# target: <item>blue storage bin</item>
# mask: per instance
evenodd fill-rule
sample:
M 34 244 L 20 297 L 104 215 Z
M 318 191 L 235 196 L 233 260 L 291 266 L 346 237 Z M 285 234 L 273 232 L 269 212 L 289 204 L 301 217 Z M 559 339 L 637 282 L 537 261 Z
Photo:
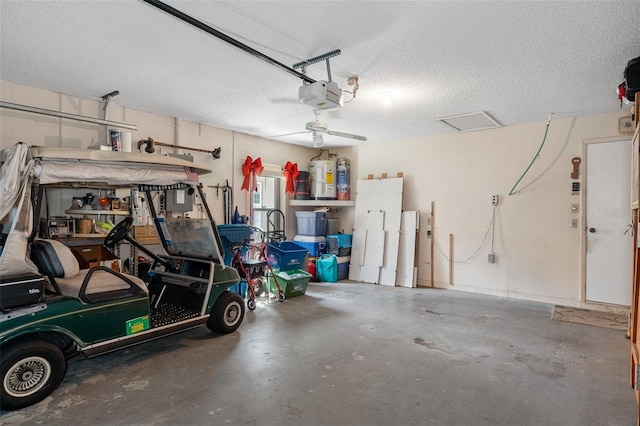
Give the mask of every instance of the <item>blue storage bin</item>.
M 311 257 L 318 257 L 326 253 L 326 238 L 322 236 L 312 236 L 296 235 L 293 240 L 297 244 L 307 249 Z
M 253 231 L 248 225 L 240 224 L 226 224 L 224 225 L 217 225 L 217 228 L 223 243 L 231 244 L 235 244 L 240 243 L 251 238 Z
M 331 234 L 326 236 L 326 244 L 327 248 L 326 252 L 330 254 L 334 254 L 337 256 L 349 256 L 351 253 L 352 235 L 348 234 Z
M 230 266 L 233 258 L 233 255 L 229 248 L 234 244 L 238 244 L 251 239 L 253 231 L 248 225 L 240 224 L 226 224 L 224 225 L 217 225 L 218 232 L 220 236 L 223 247 L 223 255 L 225 264 Z M 241 250 L 241 256 L 244 257 L 248 249 L 243 247 Z
M 337 257 L 338 277 L 338 281 L 340 281 L 348 279 L 350 262 L 350 256 L 346 256 L 340 257 L 341 256 Z
M 267 260 L 270 266 L 275 269 L 284 270 L 302 269 L 304 262 L 308 255 L 308 250 L 305 248 L 295 243 L 287 241 L 279 243 L 267 243 Z
M 346 263 L 338 263 L 338 281 L 340 281 L 348 279 L 349 273 L 349 269 L 350 263 L 348 262 Z
M 247 287 L 247 283 L 245 280 L 241 280 L 240 282 L 229 287 L 229 291 L 236 293 L 242 296 L 243 298 L 246 297 Z
M 327 212 L 322 212 L 296 211 L 296 213 L 298 235 L 317 236 L 323 236 L 326 234 L 327 224 Z

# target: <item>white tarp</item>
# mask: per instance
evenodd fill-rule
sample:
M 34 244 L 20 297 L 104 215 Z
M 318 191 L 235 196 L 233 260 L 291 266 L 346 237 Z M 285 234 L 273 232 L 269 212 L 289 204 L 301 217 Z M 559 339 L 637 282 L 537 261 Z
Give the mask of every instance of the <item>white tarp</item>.
M 184 170 L 149 169 L 115 165 L 111 164 L 105 165 L 91 163 L 56 161 L 47 160 L 40 163 L 39 178 L 40 184 L 47 184 L 65 182 L 99 182 L 111 185 L 126 185 L 130 184 L 147 185 L 170 185 L 178 183 L 190 183 Z
M 0 219 L 5 218 L 16 204 L 20 195 L 22 195 L 21 191 L 32 165 L 29 147 L 25 144 L 20 142 L 5 150 L 3 154 L 4 160 L 1 168 L 0 187 Z
M 4 226 L 9 226 L 9 231 L 0 256 L 0 276 L 7 276 L 28 273 L 37 273 L 37 268 L 28 257 L 28 238 L 32 230 L 33 216 L 30 194 L 31 172 L 33 165 L 27 145 L 23 143 L 18 143 L 5 151 L 3 156 L 5 160 L 1 166 L 0 192 L 1 190 L 0 219 Z
M 136 153 L 49 147 L 31 147 L 31 153 L 36 163 L 35 174 L 41 184 L 64 183 L 98 183 L 115 186 L 120 185 L 143 185 L 162 186 L 180 183 L 193 184 L 198 182 L 198 175 L 212 173 L 209 169 L 195 163 L 174 157 Z

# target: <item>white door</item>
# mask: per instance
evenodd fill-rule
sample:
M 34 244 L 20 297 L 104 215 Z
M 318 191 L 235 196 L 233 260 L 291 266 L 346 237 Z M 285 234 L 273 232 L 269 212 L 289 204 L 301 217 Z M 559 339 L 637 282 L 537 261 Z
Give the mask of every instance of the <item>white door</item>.
M 633 262 L 632 235 L 628 228 L 631 221 L 630 197 L 631 173 L 631 141 L 619 141 L 587 144 L 586 183 L 586 300 L 596 302 L 624 305 L 630 305 L 632 293 L 632 266 Z

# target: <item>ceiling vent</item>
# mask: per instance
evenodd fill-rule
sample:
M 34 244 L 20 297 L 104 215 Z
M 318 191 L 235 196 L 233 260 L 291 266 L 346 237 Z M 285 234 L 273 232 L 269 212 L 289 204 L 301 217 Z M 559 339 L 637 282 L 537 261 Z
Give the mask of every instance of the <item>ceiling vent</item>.
M 503 126 L 485 112 L 481 111 L 482 112 L 476 112 L 437 118 L 436 120 L 440 121 L 461 132 L 465 132 L 479 130 L 502 127 Z

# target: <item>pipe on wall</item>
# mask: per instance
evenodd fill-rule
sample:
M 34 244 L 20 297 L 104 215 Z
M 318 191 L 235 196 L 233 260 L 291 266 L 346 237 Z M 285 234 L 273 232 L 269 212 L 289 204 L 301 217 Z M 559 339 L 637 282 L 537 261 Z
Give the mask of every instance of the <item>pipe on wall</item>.
M 145 145 L 146 143 L 145 152 L 150 153 L 155 152 L 155 146 L 161 146 L 185 150 L 207 153 L 212 155 L 214 159 L 219 159 L 221 156 L 221 146 L 213 150 L 208 150 L 197 148 L 187 147 L 183 146 L 179 146 L 175 144 L 170 144 L 156 141 L 150 137 L 149 138 L 138 141 L 138 151 L 144 143 Z
M 135 125 L 107 120 L 98 119 L 90 117 L 42 108 L 12 103 L 10 102 L 0 101 L 0 107 L 10 109 L 44 115 L 90 123 L 110 126 L 137 131 L 138 129 L 137 125 Z

